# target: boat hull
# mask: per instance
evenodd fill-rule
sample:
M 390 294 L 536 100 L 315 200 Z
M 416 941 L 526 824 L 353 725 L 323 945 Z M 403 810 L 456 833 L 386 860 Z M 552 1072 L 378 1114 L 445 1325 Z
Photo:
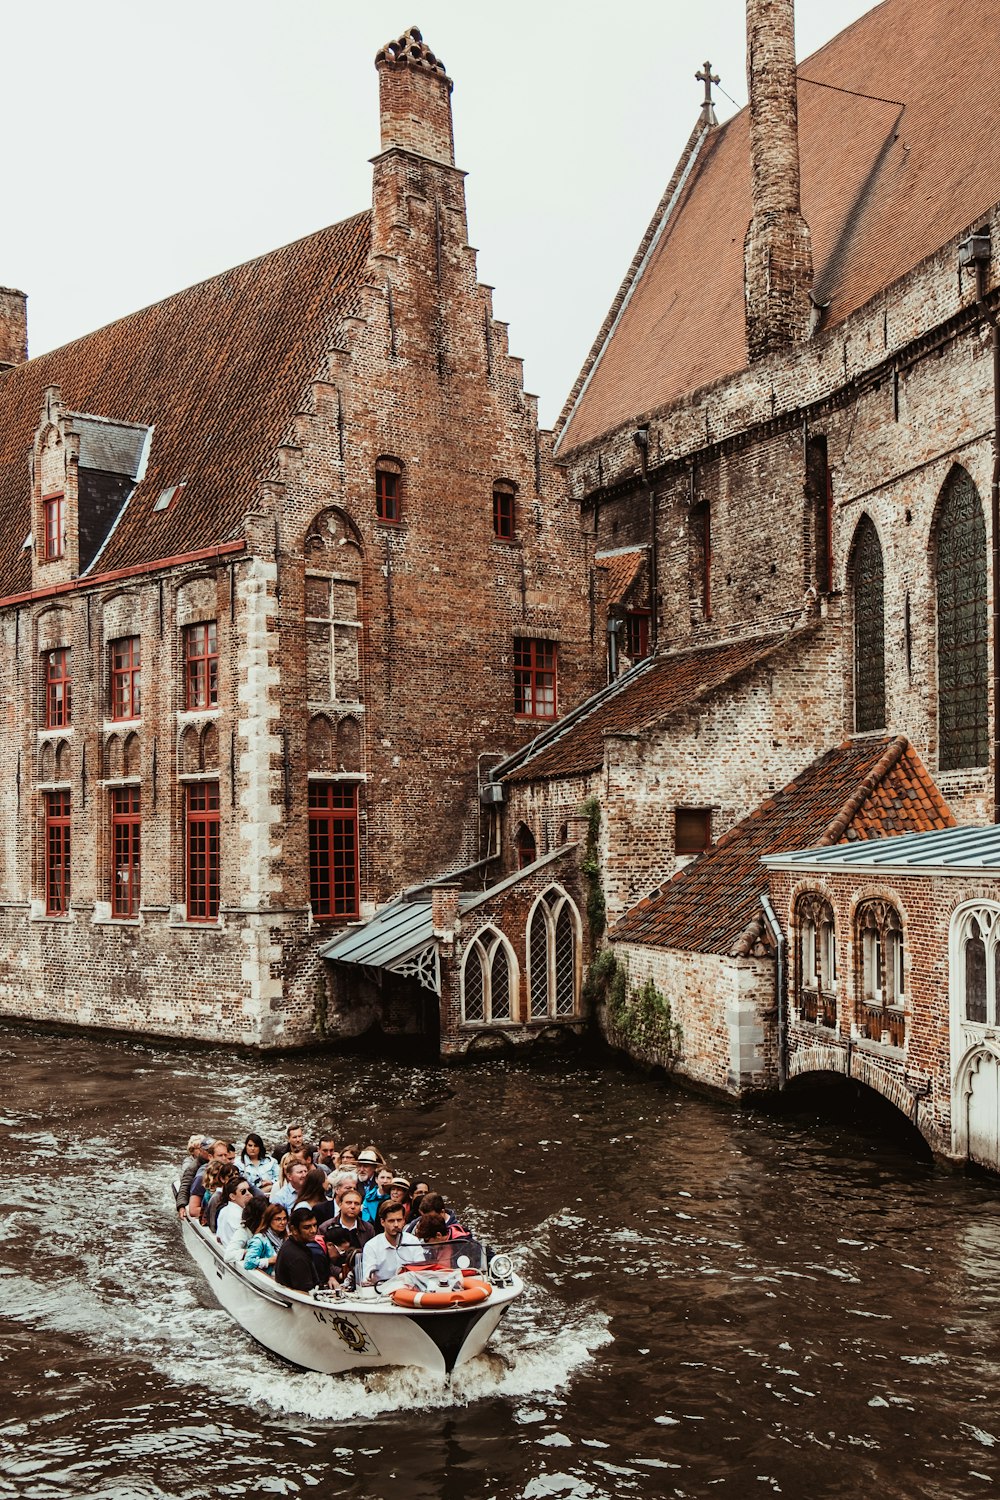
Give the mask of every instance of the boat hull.
M 348 1295 L 336 1301 L 320 1301 L 279 1285 L 259 1271 L 247 1271 L 224 1262 L 218 1241 L 200 1226 L 183 1219 L 183 1243 L 199 1267 L 216 1299 L 257 1342 L 283 1359 L 302 1368 L 329 1374 L 391 1366 L 413 1366 L 446 1376 L 482 1351 L 509 1306 L 524 1287 L 516 1276 L 510 1286 L 494 1286 L 487 1301 L 475 1306 L 419 1311 L 395 1306 L 388 1298 Z

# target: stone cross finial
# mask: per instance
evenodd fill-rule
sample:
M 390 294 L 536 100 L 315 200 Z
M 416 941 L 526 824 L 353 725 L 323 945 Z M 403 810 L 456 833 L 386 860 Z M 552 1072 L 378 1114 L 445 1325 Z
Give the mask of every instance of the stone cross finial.
M 706 124 L 715 125 L 717 122 L 712 95 L 712 84 L 720 84 L 720 77 L 712 72 L 711 63 L 706 59 L 702 69 L 694 75 L 697 81 L 703 82 L 705 86 L 705 96 L 702 103 L 702 116 Z

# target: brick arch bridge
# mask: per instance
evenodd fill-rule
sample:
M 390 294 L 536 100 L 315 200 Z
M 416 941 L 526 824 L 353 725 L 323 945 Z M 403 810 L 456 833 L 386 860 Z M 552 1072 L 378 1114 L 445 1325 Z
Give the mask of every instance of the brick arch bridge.
M 832 1073 L 859 1083 L 879 1094 L 897 1109 L 918 1131 L 933 1151 L 940 1155 L 949 1155 L 950 1142 L 945 1141 L 931 1111 L 929 1100 L 913 1091 L 899 1075 L 898 1064 L 886 1063 L 864 1051 L 845 1045 L 814 1045 L 794 1044 L 790 1047 L 787 1065 L 787 1080 L 813 1073 Z

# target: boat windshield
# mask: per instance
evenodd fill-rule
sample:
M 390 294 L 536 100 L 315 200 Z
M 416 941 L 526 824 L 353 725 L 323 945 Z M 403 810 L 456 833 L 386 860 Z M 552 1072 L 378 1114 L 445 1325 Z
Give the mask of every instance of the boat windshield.
M 408 1239 L 399 1245 L 399 1253 L 403 1260 L 404 1269 L 423 1270 L 434 1268 L 451 1271 L 469 1269 L 479 1272 L 485 1272 L 487 1268 L 485 1249 L 481 1243 L 470 1236 L 465 1236 L 442 1241 L 425 1242 Z

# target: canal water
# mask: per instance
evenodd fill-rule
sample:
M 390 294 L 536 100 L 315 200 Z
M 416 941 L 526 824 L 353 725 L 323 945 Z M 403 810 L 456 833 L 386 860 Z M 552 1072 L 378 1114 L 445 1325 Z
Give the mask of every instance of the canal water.
M 884 1133 L 728 1109 L 614 1068 L 486 1064 L 454 1070 L 351 1057 L 304 1056 L 262 1061 L 229 1054 L 40 1035 L 0 1026 L 0 1495 L 45 1500 L 326 1495 L 401 1500 L 594 1500 L 607 1496 L 965 1497 L 993 1492 L 1000 1476 L 1000 1186 L 933 1168 Z M 491 1352 L 448 1383 L 407 1371 L 331 1378 L 293 1371 L 259 1350 L 215 1305 L 181 1246 L 164 1187 L 195 1127 L 236 1138 L 255 1128 L 272 1141 L 290 1117 L 335 1126 L 341 1140 L 376 1140 L 397 1166 L 442 1186 L 476 1230 L 512 1253 L 531 1289 L 504 1322 Z

